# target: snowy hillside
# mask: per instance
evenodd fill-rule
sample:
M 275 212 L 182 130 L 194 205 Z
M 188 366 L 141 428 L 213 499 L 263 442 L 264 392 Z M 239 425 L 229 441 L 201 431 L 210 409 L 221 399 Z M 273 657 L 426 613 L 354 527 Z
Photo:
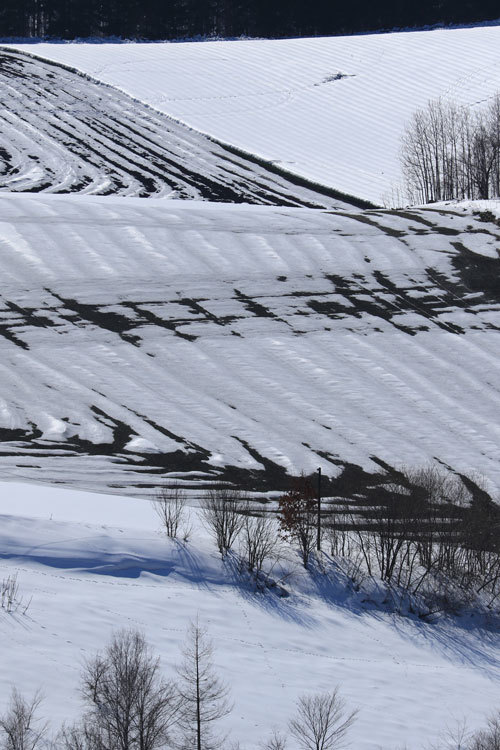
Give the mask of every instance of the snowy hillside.
M 401 184 L 398 155 L 400 135 L 414 110 L 432 98 L 443 97 L 471 107 L 488 100 L 500 87 L 500 27 L 477 28 L 329 38 L 166 44 L 25 44 L 26 51 L 73 66 L 208 134 L 272 161 L 287 170 L 381 205 Z
M 146 492 L 167 473 L 195 484 L 222 476 L 253 489 L 281 489 L 288 473 L 312 472 L 320 465 L 326 474 L 336 477 L 348 463 L 376 472 L 380 463 L 418 465 L 435 458 L 458 470 L 479 472 L 500 488 L 498 433 L 499 363 L 495 354 L 500 323 L 497 288 L 499 227 L 448 211 L 380 212 L 336 212 L 103 197 L 1 195 L 0 200 L 0 266 L 3 302 L 0 309 L 1 439 L 0 468 L 3 476 L 60 481 L 88 488 L 125 488 L 127 492 Z
M 105 194 L 146 197 L 152 195 L 160 197 L 279 205 L 325 207 L 346 207 L 346 203 L 337 199 L 331 190 L 320 192 L 305 181 L 288 179 L 277 173 L 273 166 L 239 155 L 161 114 L 157 113 L 118 91 L 95 83 L 71 70 L 12 51 L 2 51 L 0 55 L 0 88 L 2 99 L 2 120 L 0 124 L 0 191 Z
M 355 750 L 395 750 L 400 747 L 417 750 L 438 739 L 441 730 L 466 716 L 471 728 L 482 726 L 486 714 L 498 707 L 499 659 L 497 634 L 468 629 L 467 621 L 430 625 L 372 610 L 347 590 L 338 570 L 331 576 L 308 574 L 292 563 L 287 563 L 289 597 L 281 598 L 274 593 L 255 594 L 230 561 L 223 563 L 192 509 L 193 534 L 188 545 L 163 538 L 157 534 L 157 519 L 148 502 L 130 498 L 89 495 L 60 489 L 5 483 L 1 484 L 0 581 L 17 572 L 21 607 L 13 614 L 0 608 L 2 639 L 2 668 L 0 672 L 0 709 L 4 706 L 12 683 L 29 696 L 38 687 L 44 692 L 41 714 L 52 721 L 53 728 L 76 717 L 82 710 L 78 687 L 83 662 L 106 644 L 113 630 L 122 627 L 140 628 L 161 658 L 162 670 L 171 678 L 189 622 L 198 615 L 215 642 L 214 660 L 218 673 L 229 683 L 235 708 L 223 723 L 247 750 L 255 750 L 273 727 L 285 728 L 298 694 L 332 689 L 337 683 L 349 706 L 361 710 L 349 737 Z
M 234 550 L 222 561 L 197 508 L 204 489 L 221 480 L 269 499 L 289 486 L 290 476 L 322 469 L 324 496 L 344 497 L 360 511 L 367 489 L 379 493 L 380 469 L 433 465 L 474 476 L 498 500 L 500 488 L 500 268 L 500 208 L 493 202 L 400 211 L 356 208 L 365 200 L 380 202 L 400 180 L 397 153 L 402 126 L 416 106 L 442 94 L 471 107 L 493 95 L 500 82 L 500 27 L 330 39 L 163 44 L 45 44 L 0 50 L 0 541 L 0 715 L 14 684 L 28 695 L 39 687 L 45 697 L 41 713 L 56 727 L 80 714 L 79 679 L 82 665 L 121 626 L 141 629 L 171 677 L 189 622 L 198 617 L 215 641 L 215 666 L 230 686 L 235 708 L 224 724 L 243 749 L 256 750 L 273 728 L 284 728 L 299 694 L 339 688 L 349 707 L 360 711 L 350 736 L 354 750 L 423 750 L 464 716 L 475 729 L 498 704 L 500 672 L 496 614 L 471 612 L 491 582 L 471 581 L 467 601 L 455 599 L 454 580 L 431 560 L 424 573 L 437 581 L 435 604 L 419 617 L 408 603 L 423 595 L 422 579 L 391 609 L 393 579 L 383 584 L 329 556 L 328 541 L 308 572 L 272 524 L 269 538 L 280 559 L 267 574 L 280 582 L 258 593 Z M 192 529 L 188 542 L 164 538 L 149 499 L 164 484 L 188 489 Z M 473 514 L 488 545 L 497 517 L 477 487 L 468 512 L 439 495 L 438 525 L 470 552 L 464 530 Z M 19 583 L 18 606 L 9 611 L 1 594 L 8 580 Z

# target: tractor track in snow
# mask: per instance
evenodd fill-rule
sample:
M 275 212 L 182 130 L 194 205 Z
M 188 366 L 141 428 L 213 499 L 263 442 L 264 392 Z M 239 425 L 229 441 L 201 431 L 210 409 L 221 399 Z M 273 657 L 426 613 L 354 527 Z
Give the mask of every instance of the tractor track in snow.
M 144 105 L 118 90 L 94 81 L 78 72 L 24 53 L 0 49 L 0 92 L 3 110 L 0 125 L 0 191 L 106 194 L 141 197 L 149 196 L 269 205 L 347 208 L 348 203 L 337 198 L 335 192 L 317 188 L 306 181 L 280 175 L 272 165 L 236 152 Z

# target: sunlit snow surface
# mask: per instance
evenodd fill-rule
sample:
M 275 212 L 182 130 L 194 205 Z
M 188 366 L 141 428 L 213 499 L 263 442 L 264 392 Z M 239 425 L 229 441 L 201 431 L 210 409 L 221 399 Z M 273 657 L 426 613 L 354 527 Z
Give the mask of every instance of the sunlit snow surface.
M 347 589 L 339 570 L 308 576 L 292 558 L 277 569 L 286 574 L 287 599 L 270 590 L 256 595 L 231 558 L 223 564 L 195 511 L 191 510 L 192 537 L 187 545 L 162 538 L 158 533 L 158 521 L 147 501 L 12 483 L 0 484 L 0 582 L 10 574 L 18 574 L 19 595 L 30 608 L 8 615 L 1 607 L 2 665 L 0 672 L 0 707 L 3 711 L 12 683 L 29 696 L 39 687 L 45 696 L 40 713 L 51 721 L 53 731 L 64 721 L 70 722 L 83 710 L 78 689 L 82 664 L 107 642 L 113 630 L 124 627 L 140 628 L 160 658 L 165 675 L 173 678 L 188 624 L 197 617 L 207 627 L 215 645 L 214 660 L 218 674 L 228 683 L 236 707 L 222 725 L 249 750 L 256 750 L 274 726 L 284 729 L 298 694 L 332 689 L 337 683 L 350 708 L 360 707 L 359 717 L 349 736 L 356 750 L 394 750 L 403 746 L 417 750 L 438 739 L 440 731 L 465 717 L 473 729 L 482 725 L 488 712 L 498 708 L 499 658 L 497 633 L 474 630 L 465 618 L 433 625 L 389 615 L 372 607 Z
M 346 207 L 345 202 L 327 191 L 319 194 L 312 186 L 277 173 L 273 166 L 235 152 L 151 109 L 114 88 L 97 83 L 74 71 L 14 50 L 1 49 L 0 54 L 0 94 L 2 109 L 0 124 L 0 192 L 31 192 L 72 193 L 189 199 L 276 205 L 322 207 Z
M 146 491 L 169 473 L 195 485 L 211 477 L 227 477 L 252 487 L 266 473 L 267 488 L 282 488 L 287 474 L 321 468 L 335 476 L 347 462 L 375 471 L 380 460 L 392 465 L 419 464 L 435 458 L 456 469 L 481 473 L 496 486 L 500 486 L 499 359 L 498 226 L 474 220 L 470 214 L 443 211 L 381 212 L 339 212 L 113 198 L 4 195 L 0 197 L 0 379 L 1 476 L 60 481 L 91 488 L 124 488 L 128 492 Z
M 158 44 L 40 44 L 23 46 L 30 52 L 70 65 L 117 87 L 160 110 L 218 138 L 279 163 L 282 167 L 378 204 L 386 200 L 401 206 L 399 156 L 400 139 L 405 124 L 417 107 L 425 106 L 428 100 L 440 97 L 471 107 L 486 103 L 500 88 L 500 27 L 480 28 L 325 38 L 281 40 L 251 40 L 204 43 Z

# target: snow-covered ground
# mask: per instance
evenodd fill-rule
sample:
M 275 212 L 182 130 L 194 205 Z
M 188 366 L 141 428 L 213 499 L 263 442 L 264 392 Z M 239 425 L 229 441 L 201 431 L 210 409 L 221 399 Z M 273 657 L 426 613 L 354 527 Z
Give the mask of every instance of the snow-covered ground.
M 276 172 L 272 166 L 241 155 L 141 104 L 114 88 L 93 82 L 87 77 L 50 62 L 40 60 L 14 50 L 1 50 L 0 55 L 0 88 L 2 103 L 2 118 L 0 122 L 0 192 L 34 192 L 73 193 L 208 200 L 238 203 L 345 208 L 346 204 L 325 193 L 321 194 L 311 185 L 299 184 Z
M 284 728 L 299 694 L 333 689 L 337 683 L 349 706 L 360 708 L 359 717 L 349 736 L 355 750 L 394 750 L 399 747 L 417 750 L 436 740 L 441 730 L 466 716 L 472 728 L 482 726 L 488 713 L 498 707 L 500 660 L 497 634 L 474 630 L 464 621 L 428 625 L 365 609 L 353 594 L 350 598 L 338 580 L 306 575 L 293 561 L 285 565 L 292 574 L 285 584 L 291 595 L 282 599 L 274 593 L 257 594 L 240 578 L 231 562 L 222 563 L 194 508 L 190 510 L 193 533 L 188 544 L 170 541 L 158 534 L 158 519 L 147 501 L 15 483 L 0 484 L 0 581 L 17 573 L 20 596 L 29 607 L 10 614 L 0 608 L 2 667 L 0 671 L 0 711 L 14 684 L 27 695 L 40 688 L 45 697 L 41 712 L 57 726 L 64 721 L 71 721 L 82 709 L 77 687 L 84 660 L 104 646 L 113 631 L 121 627 L 140 628 L 160 657 L 165 674 L 172 676 L 189 622 L 199 616 L 215 643 L 215 665 L 228 684 L 236 707 L 224 724 L 247 750 L 255 750 L 274 725 Z
M 398 159 L 400 136 L 413 111 L 431 98 L 444 97 L 471 108 L 488 100 L 500 89 L 500 27 L 473 28 L 312 39 L 221 41 L 206 43 L 117 44 L 32 44 L 15 46 L 81 70 L 97 79 L 113 85 L 160 110 L 226 142 L 274 161 L 284 168 L 353 195 L 381 204 L 385 201 L 402 204 L 397 192 L 402 183 Z
M 0 270 L 2 281 L 0 315 L 1 437 L 0 466 L 1 476 L 61 481 L 88 488 L 147 492 L 166 474 L 179 475 L 192 484 L 228 470 L 239 483 L 254 486 L 255 476 L 268 472 L 268 488 L 283 488 L 287 473 L 314 472 L 318 466 L 334 477 L 347 462 L 375 472 L 378 459 L 392 465 L 419 465 L 436 458 L 457 470 L 482 473 L 495 489 L 500 487 L 498 330 L 500 326 L 499 303 L 494 280 L 498 263 L 498 228 L 461 211 L 343 212 L 88 196 L 0 196 Z
M 28 694 L 41 687 L 44 713 L 56 726 L 79 713 L 78 681 L 82 665 L 121 626 L 142 629 L 171 676 L 189 622 L 198 616 L 216 642 L 216 666 L 230 685 L 236 708 L 225 724 L 246 749 L 255 750 L 273 726 L 284 728 L 298 694 L 339 688 L 350 706 L 361 710 L 350 737 L 355 750 L 420 750 L 463 716 L 476 728 L 497 705 L 500 667 L 497 632 L 474 629 L 465 617 L 430 625 L 368 607 L 338 576 L 306 575 L 294 559 L 283 561 L 289 597 L 254 593 L 231 559 L 221 562 L 194 506 L 191 510 L 192 534 L 187 544 L 164 539 L 147 496 L 166 479 L 189 487 L 194 505 L 203 485 L 219 476 L 256 489 L 283 488 L 288 474 L 317 469 L 336 476 L 349 463 L 373 472 L 383 463 L 416 465 L 435 459 L 455 470 L 482 474 L 493 491 L 500 489 L 499 357 L 500 299 L 497 286 L 500 234 L 497 224 L 474 219 L 471 205 L 396 212 L 267 207 L 93 196 L 2 195 L 0 203 L 0 479 L 0 508 L 0 582 L 17 574 L 22 605 L 12 614 L 1 608 L 0 712 L 13 684 Z M 224 42 L 204 44 L 26 45 L 26 50 L 69 65 L 126 92 L 100 86 L 69 71 L 3 52 L 0 74 L 4 112 L 0 136 L 0 182 L 4 190 L 48 190 L 213 198 L 267 203 L 326 205 L 307 189 L 158 115 L 130 96 L 211 135 L 341 191 L 379 202 L 399 183 L 398 141 L 405 119 L 430 97 L 448 96 L 471 107 L 495 94 L 500 77 L 500 27 L 328 39 Z M 20 479 L 122 493 L 114 496 L 18 483 Z M 498 217 L 497 204 L 480 204 Z

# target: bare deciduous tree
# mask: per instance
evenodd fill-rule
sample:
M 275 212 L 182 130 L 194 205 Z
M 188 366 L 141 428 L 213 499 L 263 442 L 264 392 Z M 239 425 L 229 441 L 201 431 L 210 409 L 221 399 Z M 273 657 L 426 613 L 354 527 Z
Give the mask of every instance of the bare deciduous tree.
M 213 729 L 214 723 L 229 713 L 233 709 L 228 702 L 228 688 L 215 673 L 213 666 L 213 647 L 205 629 L 196 622 L 191 623 L 187 642 L 183 651 L 184 660 L 177 668 L 180 681 L 177 687 L 180 699 L 179 704 L 178 721 L 182 734 L 179 745 L 184 750 L 216 750 L 222 746 L 224 739 L 214 736 Z
M 402 138 L 401 160 L 409 197 L 412 202 L 429 202 L 454 199 L 473 198 L 486 198 L 499 193 L 500 173 L 500 97 L 496 94 L 486 109 L 476 112 L 452 102 L 440 100 L 429 101 L 426 107 L 415 112 Z
M 292 488 L 278 500 L 279 507 L 278 518 L 282 534 L 296 542 L 304 567 L 308 567 L 309 560 L 311 553 L 314 548 L 317 532 L 317 502 L 315 491 L 309 478 L 303 475 L 294 481 Z
M 166 486 L 159 489 L 152 503 L 155 511 L 167 536 L 171 538 L 176 538 L 179 532 L 181 525 L 185 520 L 186 514 L 187 497 L 185 492 L 181 489 L 177 487 L 170 487 Z
M 83 718 L 80 722 L 70 727 L 64 726 L 60 731 L 56 739 L 55 746 L 57 749 L 62 748 L 65 750 L 108 750 L 108 748 L 115 748 L 111 737 L 106 737 L 105 733 L 101 727 L 95 725 L 91 716 Z M 107 739 L 111 741 L 106 742 Z
M 47 732 L 47 725 L 37 717 L 37 712 L 42 700 L 40 693 L 36 692 L 31 700 L 26 699 L 14 688 L 11 694 L 10 702 L 6 713 L 0 717 L 1 746 L 2 750 L 34 750 L 40 746 Z
M 87 662 L 83 672 L 82 691 L 84 699 L 89 707 L 87 722 L 80 733 L 81 738 L 89 734 L 89 726 L 93 727 L 91 738 L 99 748 L 99 741 L 106 748 L 113 750 L 153 750 L 164 746 L 168 739 L 172 725 L 175 721 L 178 704 L 176 692 L 172 684 L 164 681 L 159 672 L 159 659 L 153 657 L 142 634 L 131 629 L 116 633 L 104 651 Z
M 244 517 L 241 512 L 244 506 L 245 498 L 240 491 L 223 485 L 219 485 L 208 490 L 201 503 L 202 512 L 205 522 L 215 539 L 220 552 L 223 556 L 231 549 L 244 524 Z
M 344 700 L 340 696 L 336 687 L 332 692 L 320 694 L 301 696 L 297 702 L 297 714 L 289 723 L 290 732 L 303 750 L 333 750 L 344 746 L 347 733 L 356 719 L 357 711 L 347 711 Z
M 500 750 L 500 717 L 496 716 L 489 719 L 487 729 L 481 730 L 474 735 L 467 750 Z
M 465 720 L 457 720 L 454 724 L 446 726 L 445 730 L 441 731 L 438 743 L 430 745 L 430 750 L 470 750 L 473 735 L 468 728 Z
M 250 572 L 260 573 L 266 561 L 276 556 L 279 543 L 277 539 L 276 529 L 274 519 L 268 515 L 263 514 L 257 515 L 251 515 L 251 509 L 247 506 L 246 513 L 241 534 L 241 553 L 247 567 Z
M 262 750 L 286 750 L 287 744 L 287 739 L 285 735 L 281 733 L 274 729 L 273 731 L 268 739 L 265 743 L 261 745 Z

